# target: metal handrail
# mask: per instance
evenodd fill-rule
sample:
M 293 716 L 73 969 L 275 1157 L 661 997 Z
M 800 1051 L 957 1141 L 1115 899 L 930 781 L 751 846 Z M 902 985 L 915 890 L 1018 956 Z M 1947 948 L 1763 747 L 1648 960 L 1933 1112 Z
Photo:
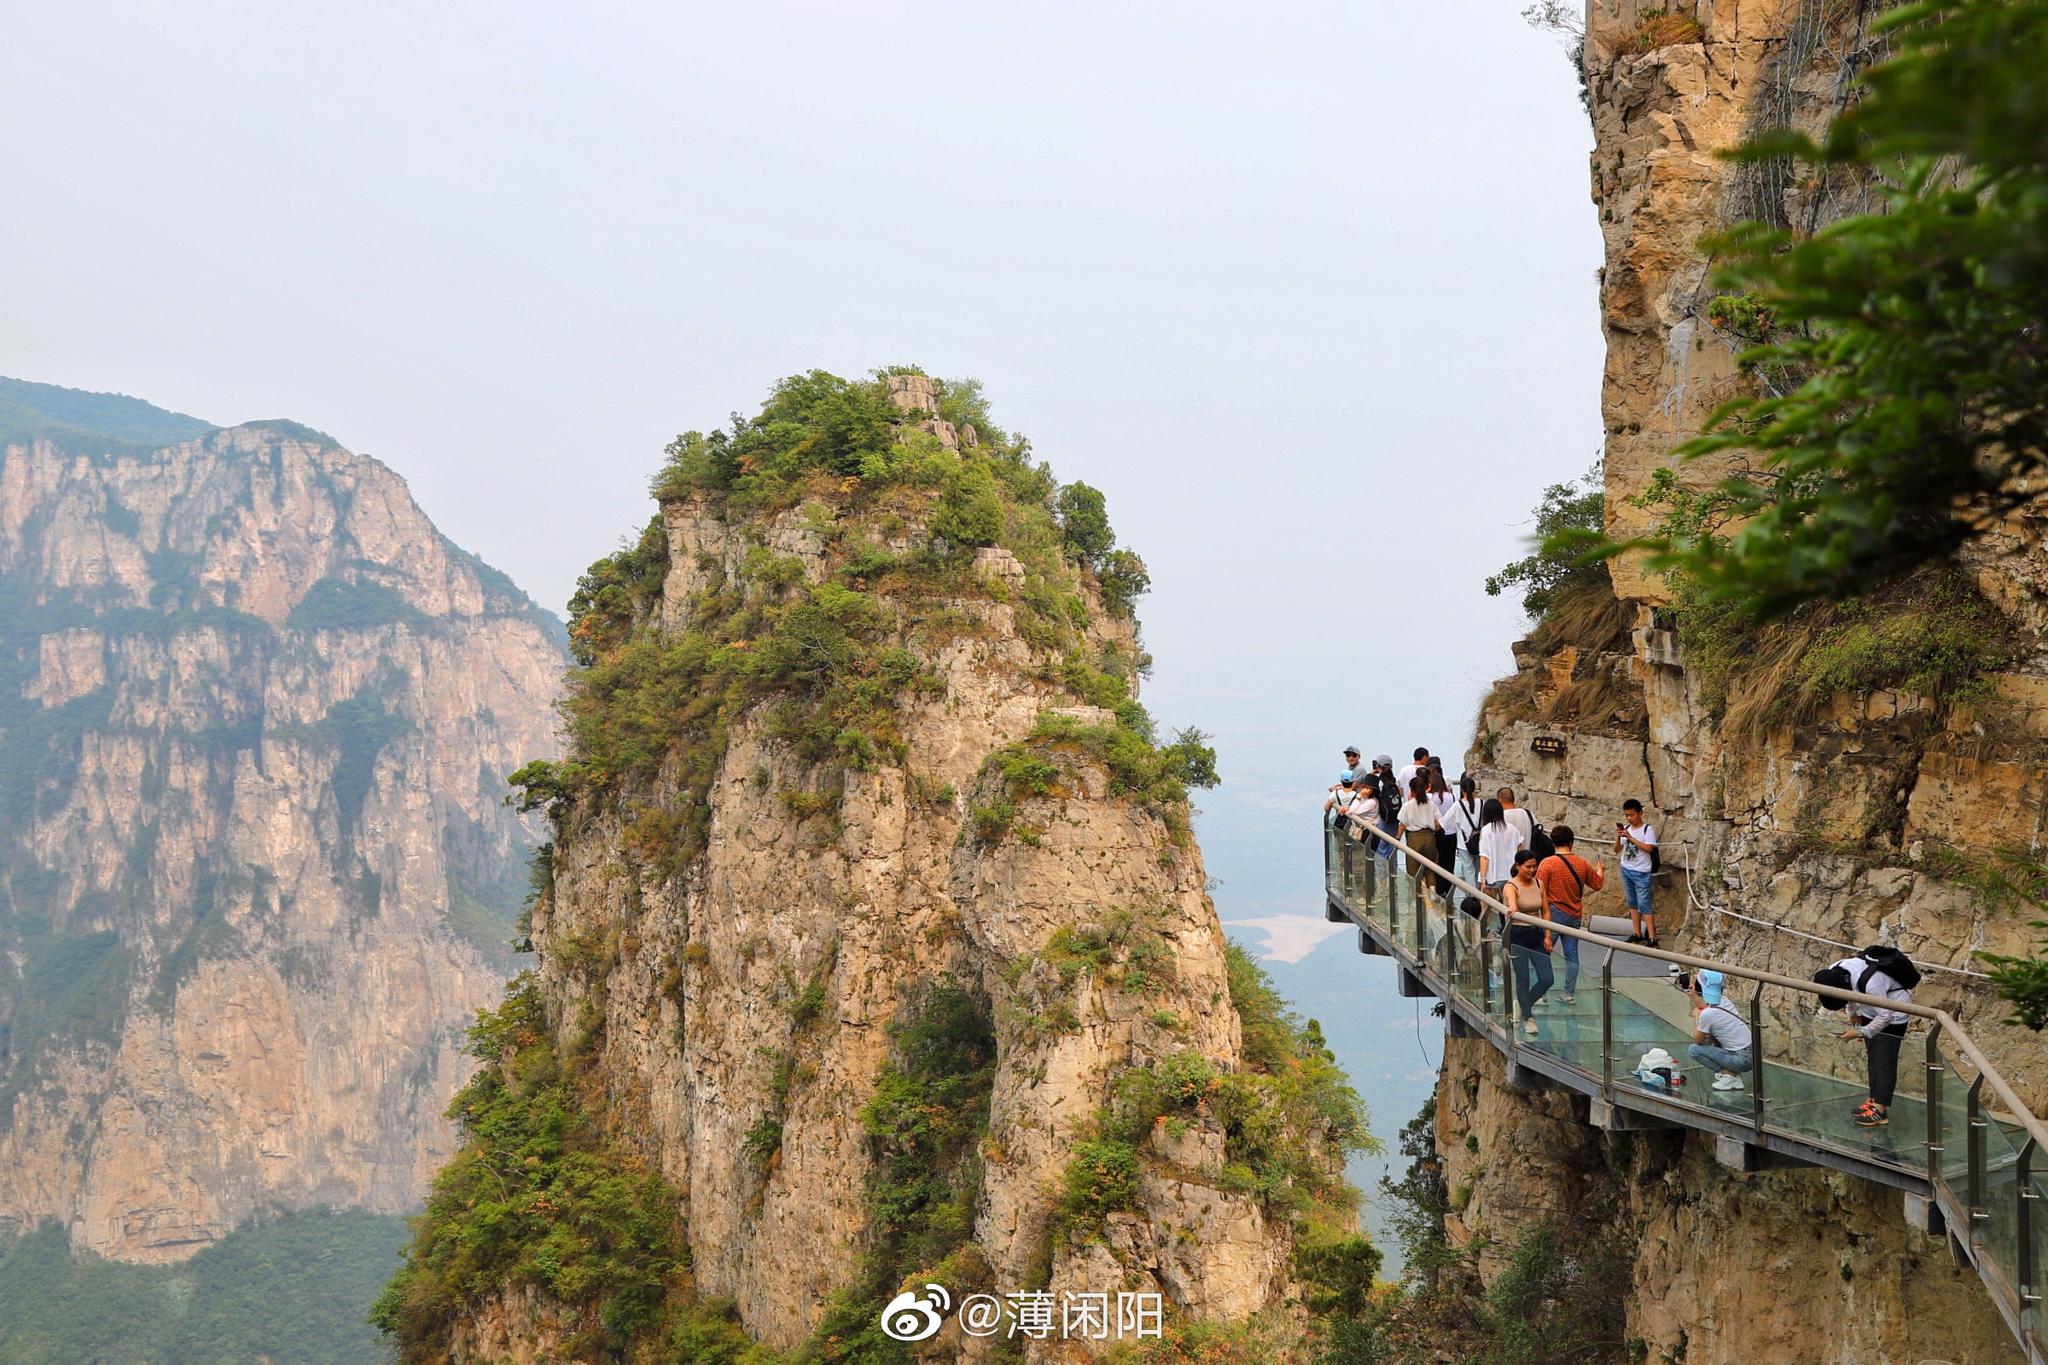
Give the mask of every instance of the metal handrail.
M 2030 1111 L 1957 1021 L 1945 1011 L 1913 1002 L 1900 1002 L 1754 968 L 1641 945 L 1619 943 L 1609 937 L 1510 909 L 1504 902 L 1376 827 L 1340 814 L 1337 824 L 1358 828 L 1474 896 L 1487 908 L 1510 922 L 1543 927 L 1550 932 L 1593 942 L 1611 951 L 1625 952 L 1700 970 L 1712 970 L 1743 979 L 1893 1011 L 1929 1021 L 1966 1056 L 1981 1080 L 2006 1108 L 2006 1115 L 2048 1151 L 2048 1127 Z

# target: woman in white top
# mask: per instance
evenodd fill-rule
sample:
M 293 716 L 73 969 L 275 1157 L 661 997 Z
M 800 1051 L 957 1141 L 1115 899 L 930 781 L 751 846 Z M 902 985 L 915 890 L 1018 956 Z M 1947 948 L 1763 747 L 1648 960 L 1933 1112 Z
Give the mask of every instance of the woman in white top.
M 1429 798 L 1427 779 L 1418 773 L 1410 782 L 1407 798 L 1403 803 L 1397 817 L 1404 845 L 1418 858 L 1435 859 L 1437 854 L 1436 835 L 1438 820 L 1435 806 Z M 1433 875 L 1424 864 L 1411 858 L 1408 863 L 1408 871 L 1422 897 L 1427 897 Z
M 1479 828 L 1482 806 L 1476 795 L 1476 780 L 1468 774 L 1460 778 L 1459 790 L 1455 796 L 1446 793 L 1448 800 L 1438 806 L 1440 826 L 1454 843 L 1455 871 L 1459 877 L 1468 882 L 1478 883 L 1476 836 Z
M 1526 846 L 1526 839 L 1521 829 L 1506 818 L 1505 808 L 1497 798 L 1489 798 L 1482 807 L 1477 846 L 1480 884 L 1498 895 L 1499 888 L 1512 874 L 1516 854 Z
M 1455 870 L 1456 838 L 1447 826 L 1445 813 L 1455 807 L 1455 798 L 1448 785 L 1441 768 L 1432 764 L 1425 774 L 1427 778 L 1426 792 L 1436 816 L 1435 849 L 1431 855 L 1443 869 Z M 1437 874 L 1434 887 L 1440 895 L 1451 898 L 1452 884 L 1447 872 Z

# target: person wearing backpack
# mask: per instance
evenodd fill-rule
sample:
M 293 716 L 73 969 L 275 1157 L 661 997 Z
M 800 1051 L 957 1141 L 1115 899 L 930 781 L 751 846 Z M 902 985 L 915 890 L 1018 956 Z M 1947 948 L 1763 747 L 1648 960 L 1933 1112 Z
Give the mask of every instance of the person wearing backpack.
M 1661 860 L 1656 829 L 1645 822 L 1643 803 L 1632 798 L 1623 803 L 1623 822 L 1616 825 L 1615 843 L 1632 930 L 1627 942 L 1659 947 L 1651 898 L 1653 874 L 1658 870 Z
M 1526 837 L 1522 829 L 1508 820 L 1501 802 L 1496 798 L 1490 798 L 1483 804 L 1475 847 L 1479 868 L 1479 882 L 1488 892 L 1498 895 L 1502 886 L 1511 876 L 1516 857 L 1526 846 Z
M 1443 860 L 1467 883 L 1478 883 L 1478 835 L 1482 806 L 1476 795 L 1476 780 L 1469 774 L 1460 777 L 1457 794 L 1439 808 L 1441 827 L 1453 843 L 1452 858 Z
M 1604 886 L 1604 861 L 1589 863 L 1573 851 L 1575 833 L 1568 825 L 1557 825 L 1548 834 L 1555 851 L 1540 862 L 1536 873 L 1544 889 L 1548 918 L 1567 928 L 1580 928 L 1584 915 L 1583 897 L 1587 890 L 1601 890 Z M 1566 963 L 1562 1000 L 1567 1006 L 1575 1002 L 1575 986 L 1580 973 L 1580 941 L 1571 935 L 1559 935 Z
M 1896 1085 L 1899 1055 L 1911 1016 L 1902 1011 L 1854 1002 L 1843 1002 L 1822 996 L 1822 1004 L 1829 1008 L 1845 1008 L 1850 1025 L 1838 1035 L 1845 1041 L 1861 1039 L 1865 1045 L 1870 1094 L 1852 1117 L 1858 1127 L 1872 1128 L 1886 1125 Z M 1885 945 L 1874 945 L 1813 974 L 1814 983 L 1910 1004 L 1913 989 L 1920 981 L 1920 972 L 1901 951 Z
M 1713 1090 L 1732 1091 L 1745 1088 L 1739 1074 L 1752 1070 L 1754 1063 L 1752 1030 L 1741 1014 L 1724 1001 L 1725 978 L 1722 972 L 1704 969 L 1693 978 L 1693 1008 L 1695 1017 L 1692 1042 L 1686 1050 L 1690 1060 L 1714 1068 Z
M 1405 798 L 1395 781 L 1391 756 L 1381 754 L 1374 759 L 1372 776 L 1376 789 L 1379 809 L 1378 828 L 1385 837 L 1378 841 L 1378 855 L 1388 861 L 1390 879 L 1394 871 L 1394 851 L 1397 841 L 1397 814 Z

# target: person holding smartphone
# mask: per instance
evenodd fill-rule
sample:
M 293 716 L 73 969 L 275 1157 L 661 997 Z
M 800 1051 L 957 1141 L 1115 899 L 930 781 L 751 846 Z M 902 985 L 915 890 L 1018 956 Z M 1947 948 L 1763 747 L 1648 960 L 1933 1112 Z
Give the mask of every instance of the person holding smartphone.
M 1658 833 L 1654 827 L 1646 823 L 1642 803 L 1632 798 L 1623 803 L 1623 821 L 1616 825 L 1615 842 L 1632 929 L 1628 942 L 1659 948 L 1652 902 L 1652 876 L 1657 864 Z

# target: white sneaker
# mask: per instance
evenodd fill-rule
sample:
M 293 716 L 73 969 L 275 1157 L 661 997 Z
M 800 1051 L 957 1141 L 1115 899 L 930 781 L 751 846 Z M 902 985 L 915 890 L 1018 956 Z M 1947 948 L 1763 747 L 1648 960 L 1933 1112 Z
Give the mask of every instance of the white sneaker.
M 1738 1075 L 1728 1072 L 1718 1072 L 1712 1084 L 1713 1089 L 1719 1091 L 1738 1091 L 1744 1089 L 1744 1083 Z
M 1563 1003 L 1569 1006 L 1575 1004 L 1576 998 L 1574 994 L 1568 992 L 1562 994 L 1561 998 Z
M 1537 1022 L 1533 1017 L 1525 1020 L 1524 1030 L 1527 1035 L 1535 1037 L 1538 1033 L 1538 1026 Z

